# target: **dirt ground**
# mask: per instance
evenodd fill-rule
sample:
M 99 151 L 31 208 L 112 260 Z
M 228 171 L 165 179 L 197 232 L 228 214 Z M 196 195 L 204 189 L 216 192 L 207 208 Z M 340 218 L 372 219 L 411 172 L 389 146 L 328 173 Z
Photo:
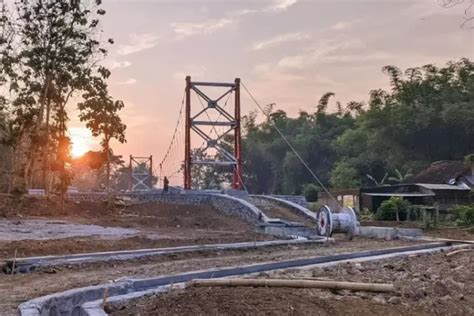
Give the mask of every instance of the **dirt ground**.
M 118 307 L 112 314 L 116 316 L 127 315 L 248 315 L 418 315 L 474 315 L 474 251 L 457 254 L 448 258 L 445 253 L 430 254 L 365 263 L 346 263 L 331 267 L 306 270 L 294 270 L 260 275 L 259 277 L 268 279 L 273 278 L 298 279 L 321 277 L 340 281 L 394 283 L 396 292 L 388 294 L 310 289 L 231 287 L 211 288 L 197 288 L 177 289 L 161 295 L 141 299 L 125 306 Z
M 236 217 L 226 216 L 207 205 L 190 206 L 150 203 L 130 206 L 112 211 L 107 209 L 104 203 L 83 202 L 79 203 L 68 203 L 66 212 L 61 212 L 59 204 L 52 201 L 27 199 L 21 210 L 8 215 L 8 220 L 16 220 L 20 223 L 18 227 L 29 219 L 53 219 L 57 221 L 62 220 L 70 223 L 99 225 L 106 227 L 117 227 L 134 229 L 138 231 L 136 235 L 125 238 L 107 239 L 90 236 L 75 237 L 59 239 L 39 240 L 0 241 L 0 258 L 12 258 L 16 249 L 18 257 L 75 253 L 163 247 L 198 244 L 221 243 L 266 240 L 275 239 L 270 236 L 256 232 L 253 226 Z
M 412 244 L 412 242 L 402 241 L 388 241 L 359 238 L 349 242 L 345 236 L 335 236 L 339 239 L 331 246 L 313 244 L 309 245 L 271 247 L 258 250 L 213 252 L 209 253 L 195 253 L 174 255 L 125 261 L 112 261 L 99 263 L 65 266 L 52 269 L 42 269 L 32 274 L 14 275 L 0 275 L 0 315 L 16 315 L 16 309 L 19 304 L 27 300 L 52 293 L 85 286 L 98 284 L 125 277 L 131 277 L 142 278 L 217 267 L 233 266 L 241 264 L 246 264 L 303 258 L 372 249 L 395 247 Z
M 21 207 L 8 212 L 0 212 L 5 219 L 21 222 L 32 220 L 64 221 L 68 223 L 133 229 L 139 232 L 135 235 L 124 238 L 107 239 L 96 236 L 88 236 L 43 240 L 34 240 L 0 241 L 0 259 L 12 257 L 16 249 L 18 257 L 130 249 L 149 248 L 185 245 L 264 240 L 274 239 L 270 236 L 255 232 L 255 228 L 240 219 L 224 215 L 207 206 L 182 206 L 151 203 L 108 210 L 104 203 L 67 203 L 66 212 L 62 212 L 58 202 L 39 199 L 26 199 Z M 26 275 L 0 275 L 0 315 L 15 315 L 18 304 L 27 300 L 52 293 L 80 287 L 98 284 L 126 277 L 142 278 L 209 268 L 320 256 L 364 250 L 401 246 L 414 243 L 406 241 L 388 241 L 358 238 L 349 242 L 345 236 L 336 236 L 336 243 L 330 246 L 314 245 L 286 246 L 273 247 L 257 250 L 194 253 L 154 257 L 125 261 L 114 261 L 75 265 L 41 269 L 34 273 Z M 458 230 L 449 230 L 441 232 L 433 231 L 436 236 L 451 236 L 461 234 Z M 296 314 L 297 306 L 289 305 L 287 314 Z M 275 293 L 276 297 L 288 297 L 292 291 L 285 292 Z M 272 299 L 268 299 L 269 313 L 271 313 Z M 361 298 L 351 298 L 355 300 L 354 309 Z M 208 307 L 205 311 L 213 313 L 212 307 Z M 374 313 L 378 313 L 379 307 L 375 305 Z M 463 239 L 474 239 L 471 234 Z M 281 209 L 274 212 L 289 212 Z M 223 306 L 227 303 L 219 302 L 219 306 Z M 214 293 L 215 297 L 222 295 Z M 288 216 L 295 215 L 290 212 Z

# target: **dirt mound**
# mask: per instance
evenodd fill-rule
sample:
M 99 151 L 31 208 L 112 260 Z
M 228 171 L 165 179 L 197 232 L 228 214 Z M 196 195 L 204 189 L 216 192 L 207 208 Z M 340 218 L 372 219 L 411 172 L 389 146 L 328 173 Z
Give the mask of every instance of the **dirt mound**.
M 39 255 L 50 255 L 146 248 L 151 248 L 200 244 L 239 242 L 259 240 L 271 240 L 271 236 L 255 232 L 255 227 L 239 218 L 226 215 L 207 205 L 178 205 L 159 203 L 150 203 L 134 205 L 109 210 L 104 202 L 93 202 L 68 203 L 63 213 L 59 201 L 42 199 L 27 199 L 16 211 L 14 216 L 7 217 L 19 224 L 14 229 L 23 229 L 31 218 L 36 218 L 46 219 L 57 225 L 63 225 L 62 221 L 69 224 L 96 225 L 107 227 L 133 228 L 137 232 L 136 236 L 126 236 L 112 240 L 106 240 L 97 236 L 85 236 L 70 238 L 63 238 L 59 235 L 52 234 L 50 239 L 44 240 L 34 240 L 33 236 L 27 240 L 19 240 L 7 242 L 0 242 L 0 257 L 12 257 L 16 249 L 19 257 Z
M 225 215 L 208 205 L 180 205 L 157 203 L 148 203 L 130 206 L 118 212 L 122 218 L 136 218 L 133 222 L 143 226 L 160 227 L 170 227 L 185 228 L 231 230 L 229 231 L 254 229 L 240 218 Z
M 141 302 L 133 306 L 126 307 L 121 310 L 114 311 L 111 315 L 117 316 L 134 315 L 224 315 L 383 315 L 409 315 L 409 308 L 402 306 L 393 307 L 374 304 L 361 305 L 359 300 L 353 299 L 331 301 L 317 296 L 314 290 L 304 289 L 272 288 L 211 288 L 205 289 L 191 288 L 184 291 L 176 290 L 157 297 L 151 302 L 147 303 Z

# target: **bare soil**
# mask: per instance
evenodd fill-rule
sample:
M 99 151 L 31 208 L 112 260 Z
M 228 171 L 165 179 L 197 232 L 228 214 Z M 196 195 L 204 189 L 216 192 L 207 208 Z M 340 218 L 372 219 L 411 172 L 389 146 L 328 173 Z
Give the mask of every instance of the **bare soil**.
M 48 219 L 63 220 L 69 223 L 90 224 L 111 227 L 133 228 L 140 232 L 135 236 L 119 239 L 105 239 L 92 236 L 57 239 L 53 236 L 48 240 L 22 240 L 6 242 L 0 242 L 0 258 L 12 258 L 16 248 L 18 257 L 63 254 L 131 249 L 150 248 L 186 245 L 251 241 L 273 239 L 270 235 L 258 234 L 253 226 L 236 217 L 227 216 L 206 205 L 190 206 L 153 203 L 140 204 L 109 211 L 104 203 L 93 202 L 67 203 L 66 212 L 61 211 L 59 203 L 40 199 L 27 199 L 21 208 L 14 213 L 9 215 L 7 219 L 16 219 L 20 222 L 29 219 Z
M 112 315 L 224 315 L 397 315 L 474 315 L 474 252 L 464 252 L 448 258 L 444 253 L 430 254 L 365 263 L 347 263 L 332 267 L 307 270 L 293 270 L 260 275 L 260 278 L 281 278 L 296 279 L 320 277 L 342 281 L 394 283 L 397 292 L 387 294 L 309 289 L 270 288 L 233 287 L 177 289 L 161 295 L 145 298 L 117 308 Z
M 142 278 L 217 267 L 233 266 L 237 265 L 320 256 L 364 250 L 401 246 L 411 244 L 413 242 L 399 241 L 387 241 L 371 239 L 357 238 L 353 241 L 349 241 L 341 235 L 342 239 L 329 246 L 312 244 L 308 245 L 272 247 L 258 250 L 238 251 L 226 251 L 206 253 L 195 253 L 146 258 L 126 261 L 114 261 L 41 269 L 37 273 L 18 275 L 0 275 L 0 315 L 15 315 L 18 304 L 27 300 L 52 293 L 85 286 L 98 284 L 125 277 L 131 277 Z

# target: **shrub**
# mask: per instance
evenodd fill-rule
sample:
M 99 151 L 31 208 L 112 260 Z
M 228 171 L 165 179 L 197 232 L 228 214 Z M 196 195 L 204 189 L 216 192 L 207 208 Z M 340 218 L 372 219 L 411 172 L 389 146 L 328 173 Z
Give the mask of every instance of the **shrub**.
M 377 211 L 375 215 L 375 219 L 380 220 L 395 220 L 399 221 L 402 218 L 406 218 L 407 211 L 410 207 L 411 203 L 407 201 L 400 197 L 391 197 L 391 198 L 383 202 Z
M 304 189 L 303 194 L 308 202 L 314 202 L 318 201 L 318 196 L 320 189 L 319 187 L 313 184 L 309 184 L 304 187 Z
M 472 205 L 456 206 L 456 207 L 452 209 L 452 211 L 456 219 L 456 223 L 460 226 L 470 227 L 474 227 L 474 204 L 470 204 Z

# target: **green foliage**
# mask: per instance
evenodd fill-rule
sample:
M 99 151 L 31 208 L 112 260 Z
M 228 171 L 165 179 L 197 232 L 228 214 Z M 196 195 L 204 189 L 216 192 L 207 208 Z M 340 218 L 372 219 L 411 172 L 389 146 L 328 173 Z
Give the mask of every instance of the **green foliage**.
M 331 173 L 330 183 L 333 188 L 337 189 L 341 189 L 356 188 L 360 186 L 360 182 L 358 172 L 354 167 L 349 164 L 345 162 L 340 162 L 342 163 L 337 163 L 335 167 Z
M 333 92 L 326 93 L 320 98 L 314 113 L 301 112 L 297 117 L 289 118 L 284 111 L 273 110 L 273 106 L 268 107 L 268 118 L 259 124 L 255 112 L 245 118 L 243 146 L 245 181 L 250 191 L 257 193 L 301 194 L 303 186 L 315 181 L 273 128 L 272 123 L 278 126 L 308 165 L 321 180 L 324 185 L 336 188 L 382 185 L 388 183 L 400 183 L 410 181 L 410 177 L 434 161 L 443 160 L 459 160 L 471 153 L 474 144 L 474 63 L 464 58 L 454 62 L 449 62 L 443 67 L 428 65 L 402 70 L 390 65 L 383 68 L 389 79 L 391 89 L 387 91 L 379 89 L 370 90 L 368 102 L 349 102 L 344 105 L 336 101 L 336 107 L 332 114 L 327 102 L 335 96 Z
M 374 185 L 377 186 L 377 187 L 386 185 L 385 183 L 386 179 L 387 181 L 388 173 L 384 173 L 386 174 L 380 179 L 382 180 L 376 180 L 375 177 L 372 176 L 368 174 L 366 175 L 369 180 L 371 180 Z
M 413 177 L 412 169 L 411 168 L 409 169 L 404 173 L 403 173 L 398 169 L 396 167 L 395 172 L 395 176 L 392 176 L 388 177 L 388 180 L 394 183 L 396 183 L 398 184 L 407 182 L 411 177 Z
M 375 219 L 380 220 L 396 220 L 398 221 L 406 217 L 407 212 L 410 207 L 411 203 L 407 201 L 400 197 L 391 197 L 391 198 L 383 202 L 375 214 Z
M 111 175 L 112 151 L 110 147 L 110 143 L 112 139 L 116 139 L 120 143 L 126 142 L 125 135 L 126 126 L 122 121 L 118 114 L 124 106 L 123 102 L 119 100 L 115 101 L 109 94 L 107 85 L 99 76 L 90 81 L 86 87 L 87 92 L 83 95 L 84 101 L 79 103 L 78 107 L 80 111 L 79 117 L 81 122 L 85 122 L 94 137 L 102 137 L 101 143 L 104 155 L 106 155 L 106 184 L 107 192 L 111 191 L 110 179 Z M 111 203 L 110 194 L 108 200 L 110 207 Z
M 474 227 L 474 204 L 470 204 L 470 205 L 461 206 L 461 205 L 455 207 L 452 211 L 454 214 L 456 219 L 456 223 L 460 226 L 467 227 Z
M 304 188 L 303 193 L 305 197 L 308 202 L 317 202 L 318 200 L 318 193 L 320 192 L 320 188 L 319 187 L 315 185 L 310 183 L 311 184 L 307 184 Z
M 106 12 L 100 8 L 101 1 L 28 0 L 30 1 L 16 1 L 5 9 L 12 8 L 12 12 L 5 12 L 0 20 L 0 86 L 9 92 L 8 96 L 0 96 L 0 110 L 6 110 L 9 118 L 9 145 L 15 153 L 14 176 L 11 184 L 31 186 L 34 181 L 34 174 L 42 174 L 41 185 L 48 193 L 52 178 L 64 183 L 69 177 L 64 166 L 67 161 L 60 158 L 60 143 L 66 134 L 68 117 L 67 107 L 72 100 L 86 90 L 86 86 L 97 77 L 105 79 L 110 75 L 110 71 L 100 65 L 99 61 L 106 55 L 107 50 L 102 46 L 99 19 Z M 64 174 L 53 177 L 54 170 Z
M 464 162 L 466 166 L 466 167 L 471 169 L 471 172 L 474 176 L 474 154 L 469 154 L 464 157 Z

